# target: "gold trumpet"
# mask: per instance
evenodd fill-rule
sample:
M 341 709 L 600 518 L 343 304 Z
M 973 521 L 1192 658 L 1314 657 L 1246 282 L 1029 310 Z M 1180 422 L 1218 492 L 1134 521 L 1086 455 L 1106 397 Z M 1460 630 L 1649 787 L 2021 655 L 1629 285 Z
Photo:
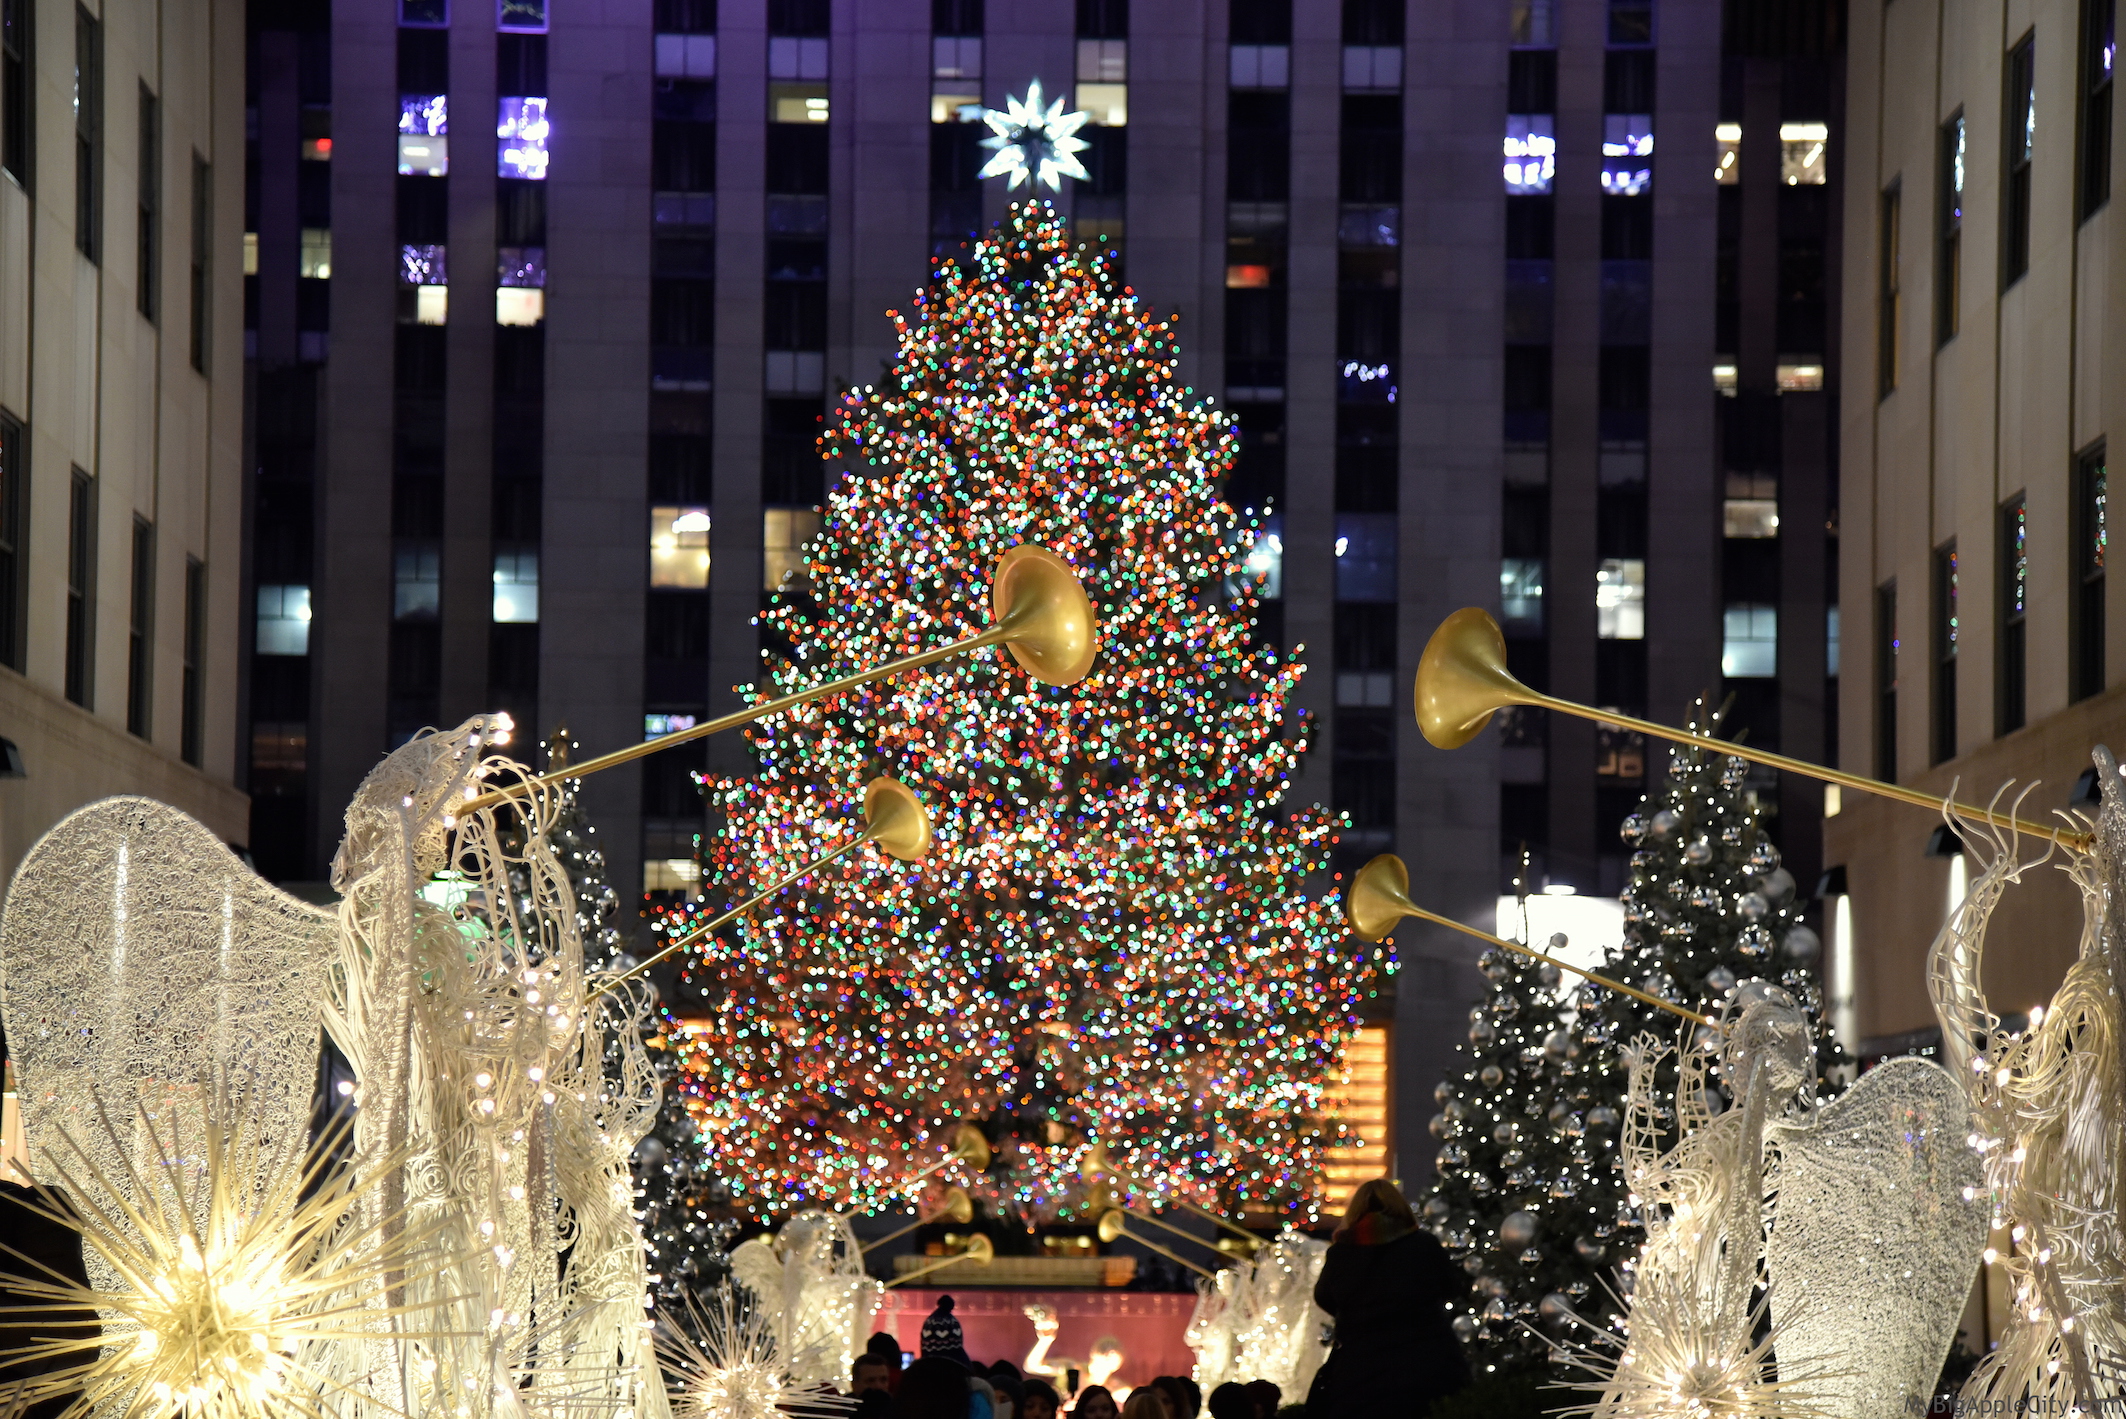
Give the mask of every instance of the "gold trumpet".
M 582 777 L 882 679 L 1001 643 L 1026 672 L 1049 685 L 1069 685 L 1086 675 L 1098 647 L 1098 626 L 1082 586 L 1070 568 L 1046 548 L 1024 543 L 1009 550 L 999 559 L 991 586 L 992 626 L 979 634 L 711 720 L 682 731 L 637 744 L 479 794 L 455 810 L 461 815 L 503 802 L 510 797 Z
M 1215 1272 L 1183 1257 L 1176 1252 L 1138 1232 L 1127 1230 L 1127 1220 L 1131 1215 L 1150 1221 L 1157 1221 L 1144 1214 L 1121 1208 L 1113 1208 L 1102 1215 L 1096 1229 L 1099 1240 L 1105 1244 L 1126 1238 L 1204 1277 L 1213 1277 Z
M 862 1246 L 861 1252 L 868 1253 L 921 1227 L 940 1220 L 948 1220 L 960 1224 L 971 1223 L 973 1213 L 971 1199 L 963 1188 L 953 1185 L 946 1190 L 944 1203 L 936 1210 L 926 1214 L 920 1213 L 916 1221 L 894 1230 Z
M 1354 933 L 1373 943 L 1382 940 L 1403 916 L 1414 916 L 1546 963 L 1701 1025 L 1713 1026 L 1713 1020 L 1639 989 L 1586 970 L 1518 942 L 1488 933 L 1417 906 L 1408 896 L 1408 872 L 1402 860 L 1392 853 L 1370 859 L 1356 874 L 1345 897 L 1345 916 Z
M 920 1277 L 962 1262 L 969 1262 L 981 1266 L 987 1266 L 995 1259 L 994 1245 L 986 1235 L 976 1233 L 962 1251 L 945 1257 L 935 1262 L 912 1270 L 885 1282 L 883 1287 L 890 1288 L 905 1284 Z
M 1102 1175 L 1111 1174 L 1121 1179 L 1148 1196 L 1151 1190 L 1138 1178 L 1113 1163 L 1107 1153 L 1104 1143 L 1095 1141 L 1079 1168 L 1080 1176 L 1089 1182 L 1095 1181 Z M 1262 1244 L 1262 1239 L 1253 1233 L 1183 1198 L 1172 1197 L 1167 1199 L 1171 1204 L 1211 1222 L 1244 1241 L 1251 1252 Z
M 939 1162 L 912 1176 L 901 1184 L 899 1190 L 908 1190 L 955 1162 L 964 1161 L 976 1172 L 981 1172 L 989 1166 L 992 1156 L 992 1148 L 985 1136 L 971 1124 L 962 1123 L 955 1130 L 951 1148 Z
M 1455 749 L 1474 739 L 1498 709 L 1518 705 L 1542 708 L 1600 723 L 1614 724 L 1657 738 L 1743 759 L 1940 813 L 1944 799 L 1914 789 L 1842 772 L 1778 754 L 1574 703 L 1535 692 L 1518 681 L 1506 667 L 1505 643 L 1496 622 L 1482 609 L 1471 607 L 1452 613 L 1436 629 L 1423 652 L 1415 681 L 1416 719 L 1425 738 L 1438 748 Z M 2069 827 L 2036 823 L 1953 801 L 1949 806 L 1961 816 L 2051 840 L 2070 849 L 2087 851 L 2092 835 Z
M 609 991 L 757 907 L 782 890 L 868 842 L 876 842 L 883 851 L 900 860 L 911 861 L 924 856 L 931 843 L 930 818 L 912 791 L 896 780 L 881 775 L 867 786 L 864 797 L 865 828 L 848 842 L 796 870 L 745 901 L 669 942 L 665 947 L 621 975 L 601 983 L 592 996 Z

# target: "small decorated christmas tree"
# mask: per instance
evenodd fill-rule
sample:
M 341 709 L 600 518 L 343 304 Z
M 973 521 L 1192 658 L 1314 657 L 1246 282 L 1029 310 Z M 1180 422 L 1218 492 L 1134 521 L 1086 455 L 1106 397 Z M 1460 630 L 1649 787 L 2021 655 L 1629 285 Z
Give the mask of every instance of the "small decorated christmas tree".
M 1453 1325 L 1463 1339 L 1474 1343 L 1483 1368 L 1530 1363 L 1548 1350 L 1532 1326 L 1606 1298 L 1596 1279 L 1615 1263 L 1624 1186 L 1615 1155 L 1623 1096 L 1623 1079 L 1607 1077 L 1608 1052 L 1588 1045 L 1573 1017 L 1586 1000 L 1556 966 L 1494 947 L 1479 959 L 1486 995 L 1470 1012 L 1467 1042 L 1458 1045 L 1456 1066 L 1434 1092 L 1441 1109 L 1430 1125 L 1440 1143 L 1434 1188 L 1422 1205 L 1423 1217 L 1476 1282 L 1470 1301 Z M 1555 955 L 1567 942 L 1555 936 L 1535 946 Z M 1517 931 L 1502 921 L 1502 934 L 1525 939 L 1525 914 Z

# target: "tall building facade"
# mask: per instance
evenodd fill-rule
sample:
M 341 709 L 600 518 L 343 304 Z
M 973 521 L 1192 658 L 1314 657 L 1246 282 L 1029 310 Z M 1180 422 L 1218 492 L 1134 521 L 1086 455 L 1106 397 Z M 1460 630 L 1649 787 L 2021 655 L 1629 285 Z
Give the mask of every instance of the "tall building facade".
M 0 883 L 38 836 L 68 811 L 110 794 L 147 794 L 186 810 L 241 850 L 251 828 L 237 777 L 239 579 L 243 562 L 242 353 L 237 303 L 241 229 L 243 12 L 218 0 L 175 0 L 166 7 L 11 0 L 0 6 L 0 735 Z
M 526 733 L 562 725 L 591 751 L 664 733 L 730 709 L 776 647 L 755 622 L 771 598 L 807 595 L 799 553 L 836 472 L 816 451 L 827 399 L 892 359 L 889 311 L 1026 193 L 983 178 L 982 113 L 1039 84 L 1089 114 L 1086 178 L 1050 195 L 1081 238 L 1112 252 L 1138 295 L 1182 320 L 1182 381 L 1235 414 L 1242 439 L 1227 497 L 1264 523 L 1249 560 L 1271 578 L 1261 637 L 1306 652 L 1300 700 L 1314 745 L 1293 796 L 1350 814 L 1335 869 L 1396 850 L 1425 905 L 1481 926 L 1523 864 L 1550 890 L 1615 896 L 1627 864 L 1615 832 L 1659 756 L 1598 725 L 1522 713 L 1452 755 L 1425 746 L 1412 721 L 1411 676 L 1432 628 L 1464 604 L 1497 609 L 1522 678 L 1563 697 L 1676 721 L 1697 693 L 1733 694 L 1753 738 L 1808 755 L 1824 743 L 1832 273 L 1835 269 L 1835 19 L 1722 27 L 1720 6 L 1677 0 L 1192 0 L 934 0 L 927 7 L 874 0 L 405 0 L 370 8 L 265 0 L 253 6 L 250 331 L 255 417 L 249 779 L 280 876 L 322 876 L 344 803 L 375 758 L 420 725 L 507 707 Z M 587 804 L 623 890 L 694 893 L 693 843 L 706 826 L 690 770 L 744 771 L 744 742 L 726 735 L 587 782 Z M 1394 1165 L 1414 1180 L 1429 1166 L 1422 1121 L 1475 987 L 1465 938 L 1403 931 L 1387 1067 Z M 1767 780 L 1778 835 L 1811 881 L 1816 799 Z
M 1852 6 L 1843 312 L 1847 339 L 1841 443 L 1846 485 L 1839 581 L 1851 663 L 1838 693 L 1843 768 L 1979 803 L 2008 781 L 2031 789 L 2022 816 L 2043 820 L 2068 807 L 2095 808 L 2091 746 L 2117 740 L 2126 712 L 2126 611 L 2108 578 L 2108 433 L 2126 420 L 2126 329 L 2108 295 L 2114 271 L 2126 279 L 2126 234 L 2113 234 L 2115 4 L 2100 0 L 2016 4 L 1989 14 L 1868 2 Z M 1971 873 L 1956 839 L 1926 814 L 1847 793 L 1824 832 L 1845 940 L 1834 939 L 1860 1035 L 1887 1039 L 1932 1027 L 1922 970 L 1930 939 Z M 2048 1000 L 2080 944 L 2081 902 L 2061 872 L 2032 871 L 2002 901 L 1986 984 L 2004 1014 Z

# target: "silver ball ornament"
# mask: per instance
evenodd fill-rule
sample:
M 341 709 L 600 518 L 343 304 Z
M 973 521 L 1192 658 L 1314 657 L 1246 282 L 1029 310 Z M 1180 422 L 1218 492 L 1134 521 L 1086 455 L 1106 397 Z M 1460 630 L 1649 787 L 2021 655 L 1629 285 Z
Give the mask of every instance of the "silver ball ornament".
M 1701 837 L 1686 846 L 1683 853 L 1685 861 L 1693 865 L 1703 865 L 1711 860 L 1714 851 L 1709 840 Z
M 1680 822 L 1678 816 L 1673 810 L 1663 809 L 1656 813 L 1649 822 L 1651 836 L 1658 841 L 1664 841 L 1673 836 Z
M 1794 900 L 1797 890 L 1795 880 L 1785 868 L 1780 867 L 1764 875 L 1759 884 L 1759 890 L 1774 907 L 1782 907 Z
M 1722 994 L 1734 988 L 1737 982 L 1736 974 L 1724 964 L 1707 973 L 1706 980 L 1707 989 L 1716 994 Z
M 1762 958 L 1770 952 L 1773 944 L 1770 932 L 1761 925 L 1753 925 L 1746 928 L 1738 935 L 1737 946 L 1740 951 L 1753 958 Z
M 1584 1263 L 1595 1263 L 1603 1259 L 1606 1254 L 1606 1248 L 1599 1242 L 1592 1238 L 1583 1236 L 1575 1240 L 1573 1246 L 1576 1257 Z
M 1818 934 L 1806 925 L 1798 924 L 1788 929 L 1781 941 L 1781 953 L 1784 959 L 1797 965 L 1807 965 L 1816 961 L 1822 953 L 1822 943 Z
M 1517 1210 L 1506 1215 L 1499 1224 L 1499 1237 L 1505 1245 L 1513 1247 L 1525 1247 L 1535 1239 L 1538 1227 L 1538 1220 L 1534 1213 L 1524 1210 Z
M 1743 894 L 1736 900 L 1736 910 L 1747 922 L 1759 922 L 1771 911 L 1771 905 L 1761 893 L 1752 891 Z

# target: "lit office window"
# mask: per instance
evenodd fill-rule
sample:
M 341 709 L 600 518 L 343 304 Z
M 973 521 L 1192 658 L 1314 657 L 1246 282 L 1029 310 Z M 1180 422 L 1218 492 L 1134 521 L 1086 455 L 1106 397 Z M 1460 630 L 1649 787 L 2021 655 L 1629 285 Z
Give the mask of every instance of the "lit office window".
M 310 591 L 308 585 L 260 585 L 258 589 L 256 638 L 257 654 L 280 656 L 301 656 L 308 654 L 308 634 L 312 617 Z
M 330 228 L 305 228 L 300 230 L 299 247 L 299 277 L 328 280 L 332 273 L 332 234 Z
M 401 542 L 396 545 L 394 555 L 394 618 L 398 620 L 432 620 L 440 610 L 440 557 L 438 545 L 430 542 Z
M 1777 672 L 1777 605 L 1754 603 L 1735 603 L 1724 608 L 1723 626 L 1722 675 L 1731 678 L 1753 678 L 1774 677 Z
M 1510 632 L 1539 635 L 1544 625 L 1543 602 L 1545 564 L 1542 558 L 1504 558 L 1501 564 L 1500 587 L 1502 628 Z
M 768 508 L 763 510 L 763 588 L 772 591 L 780 590 L 805 591 L 809 590 L 809 578 L 804 549 L 807 542 L 819 531 L 822 514 L 815 508 Z
M 1826 158 L 1828 139 L 1828 126 L 1822 122 L 1782 123 L 1779 132 L 1781 143 L 1781 180 L 1783 185 L 1820 185 L 1828 182 Z
M 539 619 L 539 602 L 538 553 L 536 549 L 519 548 L 497 551 L 494 556 L 492 620 L 497 623 L 536 623 Z
M 1644 114 L 1605 114 L 1604 121 L 1602 185 L 1605 194 L 1620 196 L 1638 195 L 1650 188 L 1653 141 L 1651 116 Z
M 547 98 L 540 96 L 506 96 L 498 99 L 498 177 L 543 180 L 547 177 L 550 126 L 547 115 Z
M 711 520 L 709 508 L 696 506 L 653 506 L 650 511 L 650 585 L 654 588 L 681 589 L 704 589 L 708 584 L 711 560 L 710 545 Z
M 1599 639 L 1640 640 L 1645 637 L 1645 560 L 1609 558 L 1598 563 L 1596 593 L 1597 633 Z
M 1731 185 L 1739 182 L 1739 166 L 1741 135 L 1740 124 L 1723 123 L 1716 125 L 1715 134 L 1717 154 L 1716 161 L 1715 181 L 1722 185 Z
M 1555 175 L 1556 142 L 1554 135 L 1554 116 L 1550 114 L 1518 114 L 1508 116 L 1504 147 L 1504 185 L 1508 194 L 1550 193 Z
M 448 171 L 448 103 L 446 95 L 402 95 L 398 131 L 397 171 L 401 176 L 446 176 Z

